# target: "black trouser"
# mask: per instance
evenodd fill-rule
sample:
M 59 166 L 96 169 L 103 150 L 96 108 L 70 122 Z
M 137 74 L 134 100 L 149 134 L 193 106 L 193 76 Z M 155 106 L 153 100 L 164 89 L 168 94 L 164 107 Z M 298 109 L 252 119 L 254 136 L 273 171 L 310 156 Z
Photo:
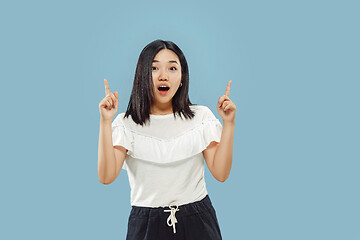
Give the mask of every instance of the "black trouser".
M 156 208 L 132 206 L 132 209 L 130 213 L 128 224 L 127 240 L 183 240 L 221 240 L 222 238 L 215 210 L 208 195 L 203 199 L 196 202 L 169 208 L 170 207 L 160 207 Z

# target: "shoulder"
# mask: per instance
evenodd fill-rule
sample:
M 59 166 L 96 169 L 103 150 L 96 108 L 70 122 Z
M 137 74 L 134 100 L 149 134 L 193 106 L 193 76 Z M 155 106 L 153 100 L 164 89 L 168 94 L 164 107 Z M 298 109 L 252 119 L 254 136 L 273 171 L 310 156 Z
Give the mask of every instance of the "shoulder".
M 114 119 L 112 123 L 112 127 L 119 126 L 121 125 L 122 127 L 124 124 L 124 118 L 125 112 L 121 113 L 119 113 Z
M 192 105 L 190 106 L 191 110 L 195 111 L 197 113 L 202 113 L 206 112 L 211 111 L 207 106 L 203 105 Z
M 210 108 L 204 105 L 191 105 L 193 106 L 189 106 L 196 112 L 196 115 L 198 115 L 200 119 L 205 120 L 211 119 L 215 119 L 216 118 L 214 114 Z

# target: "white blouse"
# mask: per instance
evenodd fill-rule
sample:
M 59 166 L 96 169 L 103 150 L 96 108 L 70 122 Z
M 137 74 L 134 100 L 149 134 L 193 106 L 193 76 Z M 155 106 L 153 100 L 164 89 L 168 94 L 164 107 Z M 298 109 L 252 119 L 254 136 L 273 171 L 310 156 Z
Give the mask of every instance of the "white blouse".
M 166 115 L 150 115 L 150 123 L 148 122 L 142 126 L 133 122 L 131 116 L 124 119 L 125 112 L 118 114 L 112 123 L 112 134 L 113 146 L 120 145 L 128 150 L 122 169 L 127 170 L 131 192 L 131 206 L 156 207 L 165 207 L 171 204 L 176 205 L 181 205 L 199 201 L 207 195 L 207 191 L 204 176 L 204 160 L 202 151 L 213 141 L 220 142 L 222 129 L 222 125 L 209 108 L 201 105 L 193 105 L 189 107 L 195 112 L 195 116 L 191 119 L 186 119 L 182 114 L 182 118 L 177 114 L 175 119 L 173 113 Z

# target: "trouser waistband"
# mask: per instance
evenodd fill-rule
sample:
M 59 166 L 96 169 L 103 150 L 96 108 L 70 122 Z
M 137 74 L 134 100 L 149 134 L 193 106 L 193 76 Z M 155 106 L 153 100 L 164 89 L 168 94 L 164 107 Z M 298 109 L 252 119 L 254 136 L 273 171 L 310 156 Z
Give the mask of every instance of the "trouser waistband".
M 210 210 L 212 208 L 213 208 L 209 195 L 206 195 L 203 199 L 195 202 L 182 205 L 178 205 L 179 212 L 178 210 L 176 214 L 178 216 L 186 216 L 195 214 Z M 131 214 L 132 216 L 143 217 L 149 217 L 161 215 L 169 215 L 163 210 L 169 210 L 169 206 L 165 207 L 158 207 L 154 208 L 152 207 L 148 207 L 132 206 Z M 170 205 L 174 208 L 176 208 L 176 205 Z
M 176 233 L 176 229 L 175 225 L 178 221 L 177 218 L 180 218 L 209 211 L 213 208 L 211 201 L 207 194 L 202 200 L 191 203 L 186 204 L 177 206 L 178 205 L 171 205 L 167 207 L 159 207 L 155 208 L 147 207 L 132 206 L 132 210 L 131 211 L 130 216 L 135 217 L 148 218 L 160 216 L 160 217 L 165 218 L 167 217 L 167 222 L 168 226 L 173 227 L 173 232 Z

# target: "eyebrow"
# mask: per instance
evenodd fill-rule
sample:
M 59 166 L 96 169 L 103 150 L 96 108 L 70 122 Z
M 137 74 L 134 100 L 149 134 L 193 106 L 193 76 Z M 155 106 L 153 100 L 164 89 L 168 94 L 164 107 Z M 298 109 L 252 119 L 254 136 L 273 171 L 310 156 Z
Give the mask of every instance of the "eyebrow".
M 177 62 L 178 61 L 172 60 L 170 60 L 169 63 L 175 63 L 179 65 Z M 157 60 L 153 60 L 153 62 L 160 62 Z

